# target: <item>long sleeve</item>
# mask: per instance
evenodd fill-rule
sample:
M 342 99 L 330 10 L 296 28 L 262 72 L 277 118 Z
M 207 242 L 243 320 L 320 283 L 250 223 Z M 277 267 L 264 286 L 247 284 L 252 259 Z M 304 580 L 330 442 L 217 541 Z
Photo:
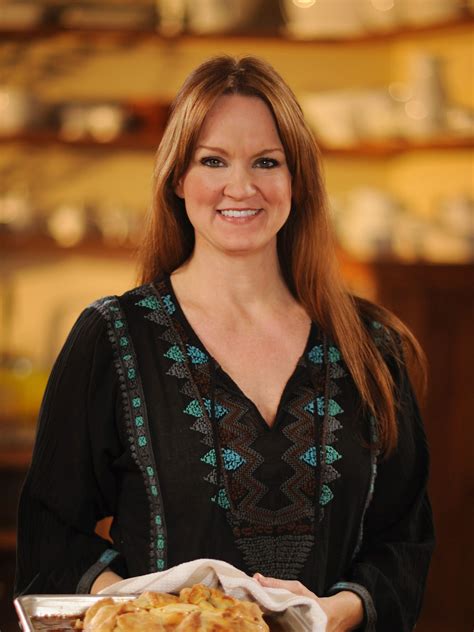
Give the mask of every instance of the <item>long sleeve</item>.
M 110 343 L 107 337 L 106 325 L 97 310 L 92 307 L 83 312 L 74 326 L 53 368 L 42 403 L 32 461 L 20 498 L 18 520 L 17 571 L 15 593 L 61 593 L 88 592 L 96 576 L 106 567 L 115 564 L 115 569 L 120 572 L 123 562 L 111 543 L 95 534 L 96 521 L 113 514 L 117 491 L 112 462 L 123 452 L 115 427 L 117 387 Z
M 373 496 L 364 520 L 362 545 L 346 577 L 332 588 L 331 594 L 344 589 L 352 590 L 360 595 L 364 602 L 366 614 L 365 632 L 410 632 L 414 627 L 419 616 L 430 560 L 434 545 L 434 533 L 431 509 L 427 494 L 427 485 L 429 458 L 426 439 L 417 403 L 405 369 L 392 361 L 391 368 L 397 387 L 399 438 L 397 448 L 387 459 L 378 461 Z

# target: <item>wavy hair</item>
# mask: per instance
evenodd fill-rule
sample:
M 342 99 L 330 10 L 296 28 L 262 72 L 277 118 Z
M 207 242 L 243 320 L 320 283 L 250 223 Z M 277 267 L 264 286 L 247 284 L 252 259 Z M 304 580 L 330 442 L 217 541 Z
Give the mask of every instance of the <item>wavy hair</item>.
M 389 348 L 385 350 L 402 366 L 404 351 L 408 352 L 418 383 L 424 386 L 426 379 L 424 355 L 417 341 L 405 325 L 387 310 L 351 295 L 346 288 L 338 268 L 334 238 L 330 222 L 319 152 L 314 136 L 306 122 L 301 108 L 290 88 L 270 65 L 261 59 L 249 56 L 238 59 L 224 55 L 212 58 L 198 66 L 187 78 L 173 102 L 168 123 L 156 154 L 153 202 L 148 218 L 141 253 L 141 283 L 149 283 L 162 274 L 170 274 L 190 257 L 194 246 L 193 228 L 187 217 L 184 201 L 175 194 L 175 188 L 189 166 L 206 115 L 221 95 L 235 94 L 258 97 L 266 103 L 272 114 L 283 146 L 292 180 L 292 207 L 288 220 L 278 233 L 277 242 L 280 267 L 288 288 L 314 321 L 319 323 L 339 348 L 366 408 L 378 421 L 378 446 L 387 454 L 396 446 L 398 433 L 395 384 L 382 350 L 375 343 L 368 324 L 374 319 L 393 334 L 385 337 Z

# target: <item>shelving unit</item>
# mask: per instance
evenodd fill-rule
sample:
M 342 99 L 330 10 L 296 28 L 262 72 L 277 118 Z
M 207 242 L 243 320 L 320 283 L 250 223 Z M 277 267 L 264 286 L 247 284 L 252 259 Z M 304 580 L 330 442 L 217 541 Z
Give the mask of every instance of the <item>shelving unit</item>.
M 330 147 L 318 142 L 321 151 L 324 156 L 331 157 L 366 158 L 387 158 L 414 151 L 451 150 L 470 150 L 474 148 L 474 137 L 468 138 L 446 135 L 422 141 L 409 141 L 405 139 L 389 140 L 378 143 L 366 143 L 358 145 L 343 147 Z M 83 138 L 76 140 L 70 140 L 55 132 L 38 130 L 9 136 L 0 136 L 0 144 L 23 144 L 29 146 L 52 146 L 57 145 L 80 149 L 82 148 L 102 151 L 118 149 L 141 150 L 156 150 L 162 136 L 157 133 L 124 133 L 109 141 L 100 142 L 91 138 Z
M 255 28 L 251 30 L 202 35 L 184 31 L 176 36 L 166 36 L 160 33 L 158 29 L 152 25 L 148 29 L 86 28 L 75 28 L 53 24 L 22 28 L 0 28 L 0 38 L 15 40 L 30 40 L 34 38 L 50 38 L 60 35 L 67 34 L 90 38 L 159 39 L 168 43 L 177 45 L 191 41 L 213 40 L 217 42 L 221 40 L 227 41 L 238 39 L 264 39 L 268 42 L 275 41 L 284 45 L 311 45 L 318 44 L 339 46 L 344 45 L 371 44 L 377 42 L 393 41 L 411 36 L 418 36 L 431 35 L 450 29 L 460 29 L 471 26 L 474 21 L 474 15 L 466 8 L 458 17 L 434 23 L 414 25 L 410 24 L 403 24 L 390 28 L 378 30 L 371 30 L 357 35 L 340 37 L 297 38 L 286 32 L 283 24 L 279 29 L 272 31 Z
M 0 145 L 17 144 L 26 145 L 32 147 L 64 146 L 79 149 L 83 148 L 90 150 L 102 151 L 118 149 L 137 150 L 155 150 L 159 143 L 161 137 L 157 134 L 125 133 L 112 140 L 104 142 L 100 142 L 91 138 L 82 138 L 75 140 L 70 140 L 53 131 L 44 131 L 40 130 L 21 133 L 16 135 L 0 137 Z
M 12 234 L 0 234 L 0 251 L 10 257 L 20 257 L 32 260 L 43 259 L 55 260 L 70 256 L 86 256 L 98 258 L 122 260 L 134 258 L 137 247 L 129 243 L 115 246 L 106 244 L 98 238 L 88 238 L 74 246 L 68 247 L 59 246 L 52 238 L 42 235 L 19 236 Z

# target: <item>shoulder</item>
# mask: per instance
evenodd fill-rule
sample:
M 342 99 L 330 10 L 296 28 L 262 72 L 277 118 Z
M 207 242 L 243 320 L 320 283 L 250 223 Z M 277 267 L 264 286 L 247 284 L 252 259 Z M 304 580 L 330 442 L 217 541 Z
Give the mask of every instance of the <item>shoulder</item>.
M 405 327 L 395 315 L 387 309 L 366 299 L 358 297 L 354 297 L 354 301 L 360 319 L 367 334 L 378 350 L 385 359 L 392 358 L 401 359 L 403 346 L 403 331 Z
M 390 370 L 395 383 L 405 383 L 412 382 L 417 396 L 424 399 L 427 387 L 427 361 L 426 356 L 416 337 L 405 323 L 390 311 L 381 306 L 364 299 L 356 298 L 355 300 L 361 321 L 364 325 L 370 341 L 375 345 L 381 357 Z
M 91 325 L 95 325 L 100 329 L 100 323 L 104 324 L 117 318 L 117 314 L 122 314 L 131 312 L 135 308 L 157 309 L 159 306 L 159 294 L 155 285 L 151 283 L 132 288 L 121 294 L 104 296 L 94 301 L 84 309 L 79 318 L 81 320 L 88 321 Z
M 156 282 L 137 286 L 119 295 L 111 295 L 102 297 L 90 304 L 82 313 L 79 320 L 88 323 L 88 327 L 97 336 L 101 336 L 115 348 L 129 344 L 138 345 L 146 339 L 150 329 L 159 324 L 166 324 L 167 318 L 176 308 L 171 297 L 167 292 L 167 287 Z
M 136 287 L 115 298 L 117 303 L 128 319 L 132 320 L 146 316 L 150 320 L 160 321 L 162 317 L 158 313 L 163 312 L 169 315 L 176 311 L 176 306 L 173 301 L 168 284 L 165 278 L 160 277 L 153 282 L 144 284 Z M 111 305 L 113 310 L 116 305 Z M 108 306 L 109 311 L 112 308 Z
M 152 285 L 134 287 L 120 295 L 109 295 L 98 298 L 84 308 L 79 315 L 70 332 L 67 343 L 71 345 L 94 343 L 103 338 L 110 337 L 111 329 L 118 328 L 120 319 L 126 320 L 131 308 L 141 304 L 152 306 L 154 302 L 152 296 Z

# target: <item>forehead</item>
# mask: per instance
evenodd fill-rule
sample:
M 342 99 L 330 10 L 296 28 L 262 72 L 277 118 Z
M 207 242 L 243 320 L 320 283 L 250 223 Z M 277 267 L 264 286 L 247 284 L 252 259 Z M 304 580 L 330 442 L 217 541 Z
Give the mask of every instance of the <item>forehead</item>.
M 272 113 L 266 103 L 258 97 L 239 95 L 225 95 L 218 98 L 206 117 L 199 136 L 199 143 L 204 143 L 219 139 L 221 143 L 225 140 L 230 142 L 234 140 L 261 142 L 267 142 L 272 141 L 281 147 L 281 143 Z

